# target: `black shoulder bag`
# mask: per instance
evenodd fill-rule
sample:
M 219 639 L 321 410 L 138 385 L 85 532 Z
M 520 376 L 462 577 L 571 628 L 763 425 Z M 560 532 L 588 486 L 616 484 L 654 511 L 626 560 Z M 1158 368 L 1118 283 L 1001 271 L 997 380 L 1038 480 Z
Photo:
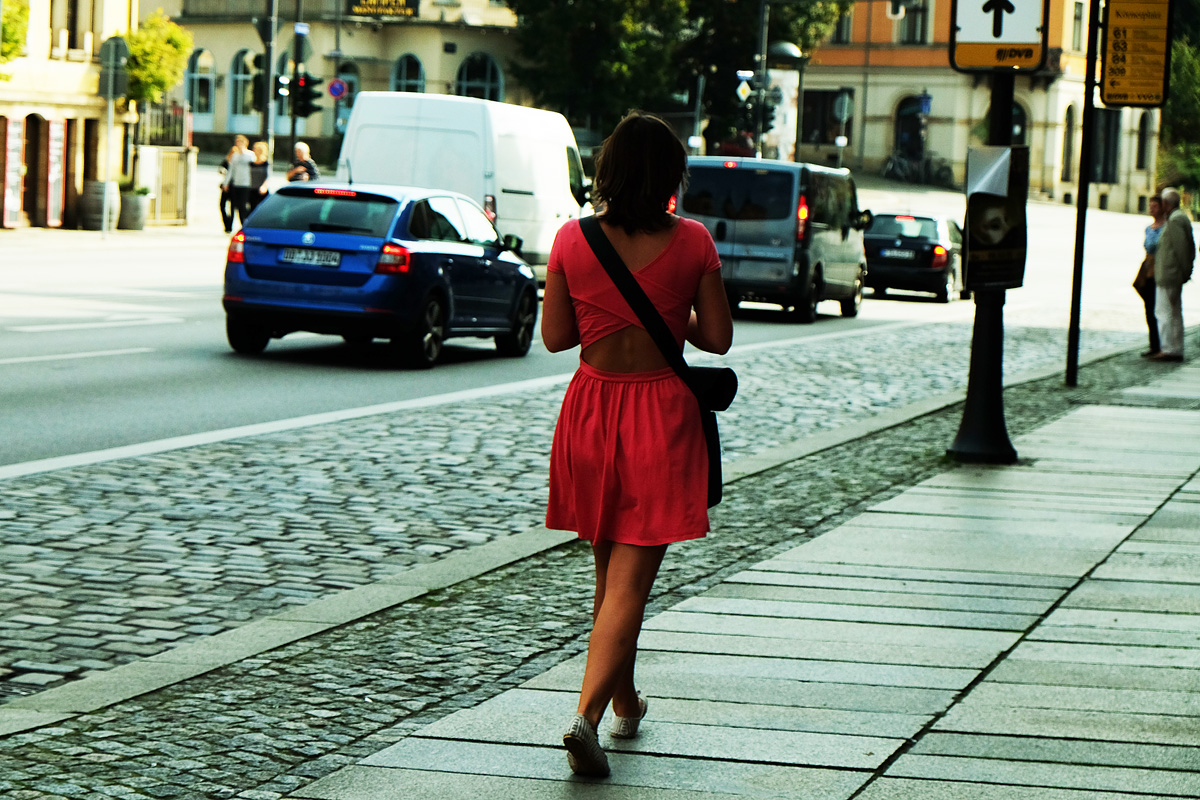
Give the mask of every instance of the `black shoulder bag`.
M 694 394 L 700 407 L 702 426 L 709 455 L 707 507 L 713 507 L 721 501 L 723 488 L 719 434 L 715 412 L 727 409 L 735 397 L 738 386 L 736 373 L 728 367 L 692 367 L 687 364 L 668 326 L 628 269 L 603 231 L 597 218 L 591 215 L 580 220 L 580 228 L 593 252 L 672 368 Z

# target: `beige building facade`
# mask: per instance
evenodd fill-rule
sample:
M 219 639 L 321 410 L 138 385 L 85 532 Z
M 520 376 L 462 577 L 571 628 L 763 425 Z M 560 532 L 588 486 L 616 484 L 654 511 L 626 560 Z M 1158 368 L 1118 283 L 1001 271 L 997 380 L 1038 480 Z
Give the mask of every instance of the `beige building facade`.
M 29 0 L 29 21 L 23 49 L 16 58 L 0 66 L 0 179 L 0 227 L 47 226 L 75 226 L 87 183 L 120 177 L 124 143 L 123 123 L 133 121 L 119 103 L 111 136 L 106 123 L 106 102 L 99 96 L 100 46 L 108 38 L 136 29 L 138 11 L 137 0 Z

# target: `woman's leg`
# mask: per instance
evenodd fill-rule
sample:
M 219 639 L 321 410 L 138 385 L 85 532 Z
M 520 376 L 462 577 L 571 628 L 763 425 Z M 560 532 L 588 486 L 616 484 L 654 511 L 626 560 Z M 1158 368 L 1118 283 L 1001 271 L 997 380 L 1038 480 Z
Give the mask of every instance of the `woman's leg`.
M 594 626 L 589 642 L 587 663 L 577 713 L 584 715 L 593 725 L 597 725 L 610 700 L 614 701 L 614 713 L 623 716 L 638 716 L 638 707 L 633 677 L 637 641 L 643 620 L 645 605 L 666 549 L 666 545 L 651 547 L 602 542 L 594 547 L 597 584 L 594 606 Z
M 1151 279 L 1142 284 L 1137 290 L 1143 299 L 1149 335 L 1149 348 L 1148 352 L 1152 354 L 1160 351 L 1160 340 L 1155 310 L 1156 283 Z

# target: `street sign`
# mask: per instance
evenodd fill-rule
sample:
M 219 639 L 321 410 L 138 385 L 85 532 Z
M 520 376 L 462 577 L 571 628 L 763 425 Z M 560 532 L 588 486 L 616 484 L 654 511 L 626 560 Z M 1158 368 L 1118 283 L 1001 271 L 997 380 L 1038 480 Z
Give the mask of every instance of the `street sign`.
M 1104 105 L 1154 107 L 1163 105 L 1167 97 L 1170 53 L 1171 0 L 1109 0 L 1105 9 L 1104 41 L 1101 74 L 1101 99 Z
M 950 57 L 952 68 L 965 72 L 1001 70 L 1034 71 L 1043 67 L 1046 54 L 1048 0 L 952 0 L 952 15 Z
M 123 37 L 113 36 L 103 42 L 100 49 L 100 58 L 101 66 L 100 79 L 98 88 L 100 96 L 110 100 L 122 97 L 126 94 L 128 81 L 127 62 L 129 55 L 129 50 L 126 42 Z
M 298 22 L 294 24 L 294 34 L 306 36 L 310 33 L 310 27 L 308 23 Z
M 850 117 L 852 108 L 852 102 L 848 93 L 842 90 L 835 98 L 833 104 L 833 115 L 835 120 L 840 123 L 844 123 L 848 121 Z
M 346 93 L 348 87 L 345 81 L 341 79 L 332 79 L 329 83 L 327 89 L 330 96 L 336 99 L 343 97 Z
M 735 92 L 736 95 L 739 101 L 744 103 L 753 91 L 747 81 L 742 80 L 739 84 Z

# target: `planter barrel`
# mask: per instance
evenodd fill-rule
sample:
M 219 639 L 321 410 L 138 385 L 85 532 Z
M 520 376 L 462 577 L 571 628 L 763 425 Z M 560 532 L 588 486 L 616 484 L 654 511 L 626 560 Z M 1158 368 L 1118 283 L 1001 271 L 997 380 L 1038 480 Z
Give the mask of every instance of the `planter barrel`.
M 107 229 L 115 228 L 120 215 L 121 203 L 121 196 L 117 182 L 113 181 L 106 182 L 89 180 L 84 182 L 83 191 L 79 198 L 79 213 L 81 227 L 86 230 L 101 230 L 104 199 L 106 190 L 109 198 L 108 221 Z
M 148 214 L 151 195 L 132 192 L 124 192 L 120 194 L 121 202 L 120 214 L 117 223 L 117 228 L 125 230 L 144 230 Z

